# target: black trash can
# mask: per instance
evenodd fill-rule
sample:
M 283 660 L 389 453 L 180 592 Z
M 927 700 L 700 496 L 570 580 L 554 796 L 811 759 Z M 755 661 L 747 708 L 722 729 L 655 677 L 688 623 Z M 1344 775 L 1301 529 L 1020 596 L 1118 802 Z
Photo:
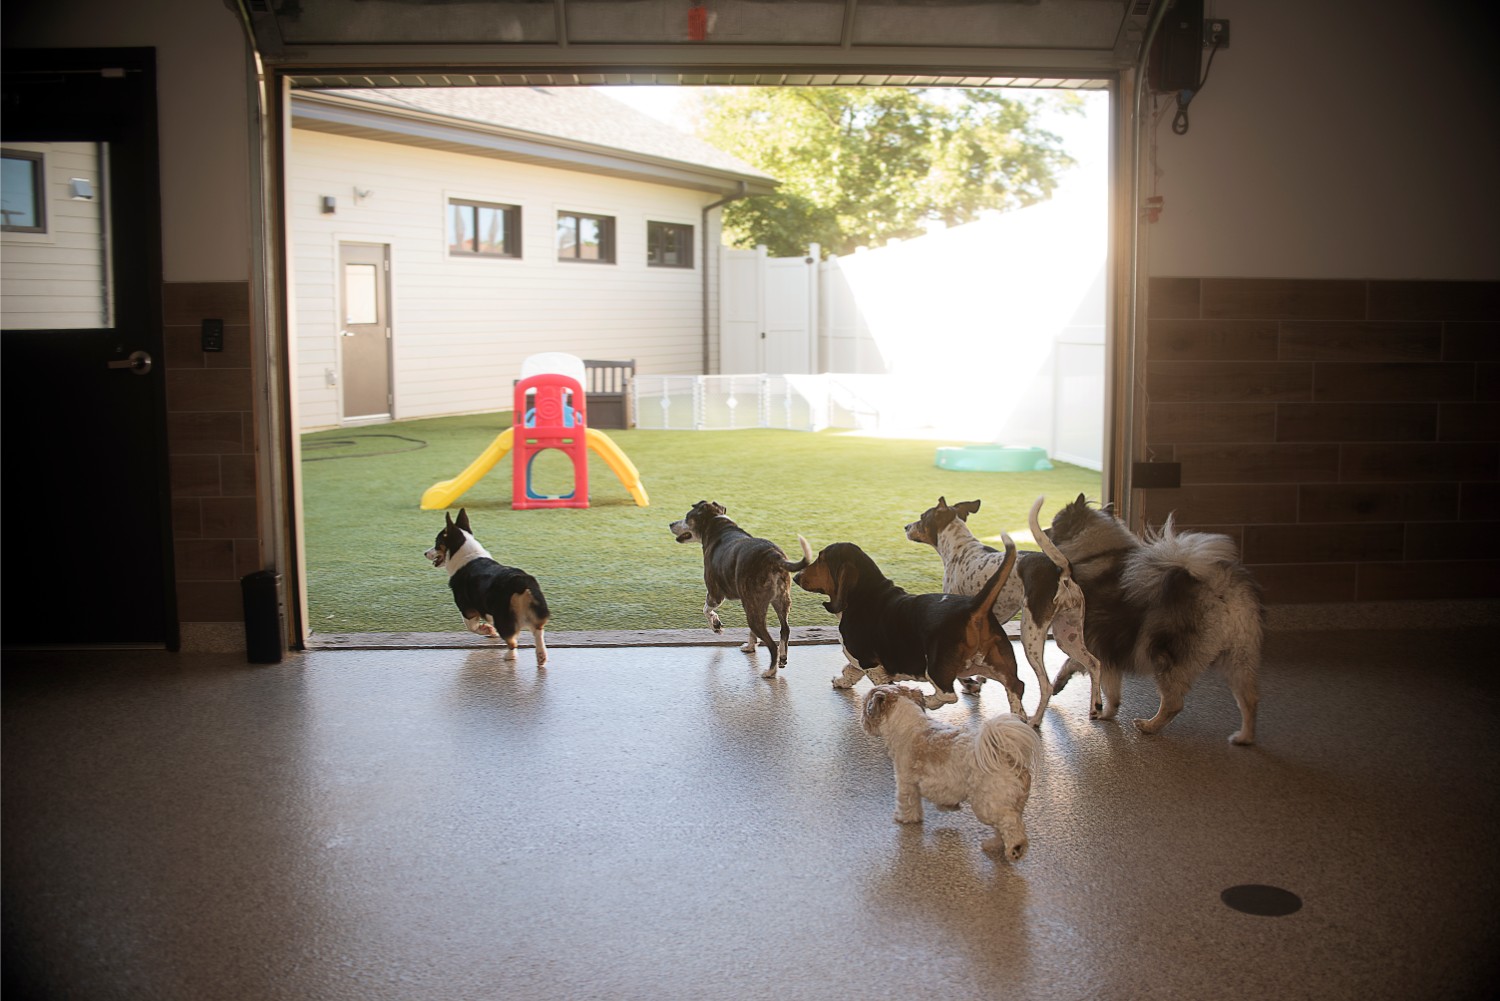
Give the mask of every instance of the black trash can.
M 281 575 L 269 570 L 262 570 L 245 575 L 241 580 L 247 655 L 248 662 L 267 664 L 282 662 L 284 650 L 280 616 Z

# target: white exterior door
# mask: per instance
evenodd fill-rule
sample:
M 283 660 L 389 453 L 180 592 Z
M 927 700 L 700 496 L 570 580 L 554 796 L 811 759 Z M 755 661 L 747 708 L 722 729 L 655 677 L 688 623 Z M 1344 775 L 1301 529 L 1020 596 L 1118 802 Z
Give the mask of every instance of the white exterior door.
M 392 412 L 389 309 L 389 253 L 385 245 L 347 243 L 340 246 L 340 314 L 342 321 L 339 331 L 343 393 L 343 417 L 346 422 L 388 419 Z

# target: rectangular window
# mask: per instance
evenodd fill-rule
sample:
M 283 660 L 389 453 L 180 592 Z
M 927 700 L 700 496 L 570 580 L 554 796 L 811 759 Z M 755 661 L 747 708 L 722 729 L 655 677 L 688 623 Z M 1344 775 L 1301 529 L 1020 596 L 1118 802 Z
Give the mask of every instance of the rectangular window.
M 615 262 L 614 236 L 615 226 L 613 217 L 559 211 L 557 225 L 557 243 L 559 260 L 573 260 L 611 263 Z
M 450 256 L 477 256 L 519 258 L 521 254 L 520 233 L 521 211 L 519 206 L 487 203 L 450 198 L 448 216 L 448 242 Z
M 45 190 L 42 153 L 6 150 L 0 156 L 0 215 L 3 219 L 3 232 L 46 233 Z
M 689 268 L 693 267 L 693 227 L 687 225 L 648 221 L 647 266 Z

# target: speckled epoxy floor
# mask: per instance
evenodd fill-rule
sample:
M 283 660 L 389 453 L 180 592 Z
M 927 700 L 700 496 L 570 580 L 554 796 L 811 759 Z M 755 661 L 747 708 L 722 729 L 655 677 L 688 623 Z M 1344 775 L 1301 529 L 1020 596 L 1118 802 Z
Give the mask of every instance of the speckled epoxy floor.
M 987 857 L 973 814 L 930 811 L 921 829 L 892 824 L 894 785 L 881 746 L 857 729 L 855 698 L 828 687 L 842 660 L 836 647 L 797 647 L 781 680 L 764 682 L 735 649 L 558 649 L 543 673 L 527 650 L 511 665 L 489 650 L 315 651 L 266 668 L 219 656 L 6 653 L 4 664 L 4 973 L 7 998 L 291 999 L 1410 998 L 1489 996 L 1500 937 L 1500 862 L 1495 861 L 1500 799 L 1493 633 L 1272 633 L 1265 670 L 1259 746 L 1227 745 L 1238 718 L 1226 687 L 1210 675 L 1194 689 L 1184 713 L 1158 738 L 1086 718 L 1086 685 L 1064 691 L 1043 723 L 1043 762 L 1028 812 L 1031 854 L 1014 866 Z M 1288 917 L 1255 917 L 1226 908 L 1219 892 L 1242 882 L 1284 886 L 1305 902 Z M 1004 710 L 997 687 L 940 713 L 953 720 Z M 1155 709 L 1149 685 L 1128 686 L 1123 718 Z

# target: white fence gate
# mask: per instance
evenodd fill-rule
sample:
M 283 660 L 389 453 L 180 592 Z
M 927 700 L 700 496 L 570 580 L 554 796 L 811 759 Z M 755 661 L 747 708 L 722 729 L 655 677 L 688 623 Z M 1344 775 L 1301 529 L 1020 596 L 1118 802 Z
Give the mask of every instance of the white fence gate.
M 723 374 L 804 374 L 818 371 L 816 320 L 818 309 L 818 246 L 814 243 L 807 258 L 770 258 L 763 246 L 750 251 L 721 247 L 720 367 Z

